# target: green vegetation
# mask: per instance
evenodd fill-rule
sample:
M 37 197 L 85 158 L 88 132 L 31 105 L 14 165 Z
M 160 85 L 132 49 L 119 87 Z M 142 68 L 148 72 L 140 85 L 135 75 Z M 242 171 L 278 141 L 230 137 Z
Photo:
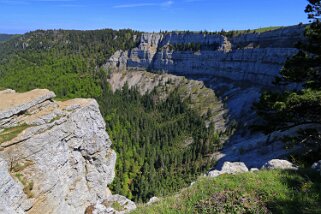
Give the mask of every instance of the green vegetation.
M 196 43 L 178 43 L 174 44 L 170 44 L 166 46 L 165 46 L 162 48 L 166 47 L 170 50 L 177 51 L 191 51 L 195 52 L 200 51 L 212 50 L 216 50 L 219 48 L 219 44 L 217 43 L 208 44 Z
M 275 30 L 282 28 L 281 26 L 273 26 L 269 27 L 265 27 L 256 29 L 240 30 L 234 30 L 225 32 L 223 29 L 221 32 L 218 32 L 222 35 L 226 35 L 224 36 L 230 37 L 239 36 L 245 34 L 256 33 L 258 34 L 267 32 Z
M 106 29 L 108 30 L 88 31 L 67 31 L 63 30 L 37 31 L 29 33 L 0 45 L 0 88 L 13 88 L 19 91 L 25 91 L 37 88 L 47 88 L 54 91 L 58 97 L 63 98 L 88 97 L 97 97 L 101 96 L 102 90 L 101 85 L 101 78 L 104 72 L 100 68 L 105 62 L 116 50 L 123 49 L 129 49 L 135 47 L 138 41 L 133 38 L 139 38 L 139 32 L 128 30 L 123 30 L 117 31 Z
M 167 34 L 173 33 L 182 34 L 195 34 L 199 33 L 205 35 L 213 35 L 217 34 L 222 35 L 229 37 L 237 36 L 245 34 L 253 33 L 257 33 L 258 34 L 267 32 L 275 30 L 282 28 L 282 26 L 271 26 L 269 27 L 264 27 L 255 29 L 241 30 L 236 30 L 226 31 L 223 29 L 220 31 L 198 31 L 188 31 L 190 30 L 184 31 L 160 31 L 160 33 Z
M 0 144 L 2 144 L 3 143 L 11 140 L 18 136 L 20 133 L 29 127 L 31 126 L 24 124 L 22 124 L 22 125 L 14 127 L 4 129 L 1 133 L 0 131 Z
M 62 117 L 63 116 L 59 115 L 57 116 L 56 116 L 49 121 L 49 123 L 51 123 L 58 120 L 62 118 Z
M 158 95 L 156 91 L 150 93 L 142 96 L 135 89 L 129 90 L 126 84 L 122 91 L 116 91 L 114 95 L 111 91 L 107 91 L 104 95 L 101 104 L 103 113 L 107 123 L 107 130 L 112 140 L 118 155 L 116 167 L 116 177 L 111 187 L 114 192 L 124 195 L 136 201 L 145 201 L 155 195 L 165 195 L 169 193 L 177 191 L 181 188 L 190 184 L 200 173 L 204 173 L 214 164 L 210 157 L 213 152 L 220 148 L 220 142 L 212 124 L 209 128 L 205 127 L 204 119 L 188 107 L 188 103 L 182 102 L 176 90 L 164 101 L 160 102 L 155 102 Z
M 113 203 L 111 207 L 117 211 L 120 211 L 118 212 L 123 211 L 123 207 L 121 206 L 119 202 L 113 202 Z
M 295 171 L 281 171 L 277 170 L 269 171 L 264 170 L 253 173 L 247 173 L 235 175 L 223 175 L 216 178 L 212 178 L 202 177 L 192 186 L 181 191 L 175 195 L 163 198 L 158 203 L 150 205 L 142 205 L 136 210 L 131 213 L 135 214 L 178 213 L 186 214 L 191 213 L 280 213 L 288 214 L 305 213 L 321 213 L 321 177 L 317 173 L 305 170 Z
M 300 146 L 300 153 L 295 156 L 301 161 L 310 163 L 321 158 L 321 77 L 321 43 L 320 0 L 310 0 L 306 10 L 313 23 L 307 27 L 305 34 L 308 39 L 308 44 L 298 44 L 299 52 L 292 59 L 288 60 L 281 72 L 281 76 L 276 79 L 275 83 L 280 86 L 285 86 L 295 89 L 277 93 L 266 92 L 262 94 L 260 101 L 256 105 L 257 113 L 266 121 L 259 127 L 268 133 L 277 130 L 286 130 L 297 127 L 300 127 L 297 135 L 284 138 L 286 142 L 292 144 L 289 146 Z M 297 87 L 293 87 L 293 84 L 300 85 Z M 315 128 L 311 128 L 312 124 Z
M 11 159 L 12 163 L 11 161 L 10 172 L 13 173 L 17 173 L 22 171 L 28 167 L 34 164 L 33 163 L 32 161 L 28 161 L 22 164 L 17 162 L 18 163 L 13 163 L 16 161 L 12 160 Z
M 28 181 L 22 174 L 18 173 L 16 173 L 15 176 L 24 187 L 23 190 L 25 194 L 26 194 L 28 198 L 31 198 L 35 195 L 32 192 L 34 185 L 33 181 Z
M 15 38 L 19 36 L 18 34 L 0 34 L 0 43 L 8 41 L 11 39 Z

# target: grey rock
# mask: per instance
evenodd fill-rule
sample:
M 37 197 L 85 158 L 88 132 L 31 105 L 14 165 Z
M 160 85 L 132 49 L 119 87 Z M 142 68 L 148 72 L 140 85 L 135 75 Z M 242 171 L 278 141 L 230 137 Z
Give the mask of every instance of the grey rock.
M 9 167 L 6 161 L 0 157 L 0 209 L 0 213 L 23 213 L 28 210 L 32 207 L 32 202 L 26 196 L 23 192 L 23 185 L 20 185 L 22 184 L 16 182 L 16 181 L 11 175 L 8 170 Z
M 224 173 L 218 170 L 211 170 L 213 171 L 209 171 L 208 174 L 209 177 L 217 177 L 223 174 L 224 174 Z
M 148 205 L 156 203 L 160 201 L 160 199 L 154 196 L 155 197 L 150 198 L 150 199 L 147 204 Z M 193 183 L 195 183 L 194 181 Z M 191 185 L 193 185 L 192 183 Z
M 98 203 L 94 205 L 93 214 L 123 214 L 128 213 L 137 208 L 135 204 L 135 203 L 123 196 L 119 195 L 113 195 L 111 196 L 110 196 L 105 200 L 101 203 L 99 201 Z
M 304 30 L 305 26 L 293 26 L 291 27 L 281 28 L 276 30 L 259 34 L 253 33 L 230 38 L 215 34 L 191 33 L 177 33 L 161 34 L 157 33 L 153 34 L 149 33 L 142 34 L 140 43 L 138 47 L 131 50 L 117 52 L 108 61 L 105 67 L 110 69 L 119 70 L 135 70 L 150 69 L 156 71 L 165 71 L 173 74 L 182 75 L 208 75 L 227 78 L 236 81 L 249 81 L 257 84 L 266 85 L 270 85 L 287 59 L 297 53 L 295 45 L 299 40 L 305 40 L 304 35 Z M 197 52 L 189 51 L 175 50 L 169 48 L 178 44 L 190 44 L 213 45 L 218 47 L 211 50 L 202 50 Z
M 316 162 L 311 166 L 312 169 L 321 173 L 321 160 L 320 160 Z
M 286 160 L 274 159 L 272 160 L 271 160 L 266 163 L 262 166 L 262 169 L 278 169 L 293 170 L 297 170 L 298 168 L 298 167 L 294 165 L 290 162 Z
M 252 168 L 251 167 L 250 172 L 255 172 L 260 170 L 257 168 Z
M 0 130 L 5 127 L 9 129 L 22 124 L 30 124 L 12 139 L 1 143 L 0 148 L 0 210 L 6 213 L 51 213 L 55 214 L 66 213 L 83 213 L 88 206 L 110 198 L 111 194 L 107 186 L 113 181 L 115 174 L 116 153 L 111 148 L 111 142 L 105 130 L 105 123 L 100 113 L 97 102 L 92 99 L 77 99 L 60 102 L 52 101 L 54 94 L 46 90 L 36 90 L 25 93 L 0 93 L 1 106 L 1 111 L 5 117 L 9 117 L 6 123 L 0 123 Z M 31 191 L 24 191 L 24 185 L 32 185 Z
M 13 90 L 5 90 L 1 95 L 2 100 L 5 100 L 5 102 L 1 102 L 0 105 L 0 120 L 10 117 L 19 113 L 25 111 L 30 108 L 47 100 L 51 99 L 55 97 L 55 94 L 45 89 L 36 89 L 26 94 L 16 94 L 16 96 L 10 96 L 14 93 Z
M 245 164 L 241 162 L 225 162 L 221 170 L 213 170 L 208 173 L 208 176 L 211 177 L 217 177 L 223 174 L 237 174 L 247 172 L 249 171 Z
M 249 171 L 245 164 L 241 162 L 232 162 L 234 163 L 229 162 L 225 162 L 221 170 L 221 172 L 229 174 L 236 174 L 240 173 L 247 172 Z

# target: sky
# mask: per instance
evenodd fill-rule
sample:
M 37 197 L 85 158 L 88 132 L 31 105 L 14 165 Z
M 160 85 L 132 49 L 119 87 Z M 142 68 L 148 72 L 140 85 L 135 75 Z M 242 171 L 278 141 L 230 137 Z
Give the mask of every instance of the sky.
M 0 0 L 0 33 L 23 33 L 34 30 L 41 29 L 74 29 L 83 30 L 108 28 L 119 29 L 129 28 L 142 31 L 155 32 L 162 30 L 189 30 L 193 31 L 206 30 L 210 31 L 229 30 L 252 29 L 270 26 L 281 26 L 294 25 L 301 22 L 307 23 L 307 17 L 304 10 L 308 0 L 158 0 L 160 1 L 152 0 Z

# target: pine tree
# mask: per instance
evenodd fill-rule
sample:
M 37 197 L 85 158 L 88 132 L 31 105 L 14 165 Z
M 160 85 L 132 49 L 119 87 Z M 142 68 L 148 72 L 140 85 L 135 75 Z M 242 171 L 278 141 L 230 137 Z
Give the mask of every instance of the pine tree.
M 309 3 L 305 11 L 312 23 L 306 28 L 305 35 L 309 41 L 305 44 L 301 43 L 298 45 L 299 51 L 294 57 L 287 61 L 284 67 L 281 71 L 281 76 L 276 79 L 275 84 L 290 87 L 294 83 L 300 86 L 292 90 L 288 90 L 282 93 L 275 93 L 267 92 L 263 93 L 260 100 L 256 105 L 257 112 L 266 122 L 264 126 L 266 132 L 270 132 L 274 130 L 286 130 L 295 127 L 300 127 L 300 130 L 296 136 L 288 137 L 285 139 L 295 145 L 300 145 L 304 148 L 299 152 L 306 158 L 316 159 L 321 158 L 321 24 L 320 20 L 321 10 L 321 5 L 320 0 L 309 0 Z

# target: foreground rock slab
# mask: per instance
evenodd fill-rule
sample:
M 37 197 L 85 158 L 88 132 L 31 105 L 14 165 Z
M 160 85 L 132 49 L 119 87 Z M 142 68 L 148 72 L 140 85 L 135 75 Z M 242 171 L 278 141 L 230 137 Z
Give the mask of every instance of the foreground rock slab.
M 11 90 L 0 91 L 0 213 L 51 213 L 55 214 L 66 213 L 84 213 L 88 206 L 111 199 L 115 200 L 107 187 L 113 180 L 116 154 L 111 148 L 111 142 L 105 130 L 105 123 L 100 113 L 97 102 L 92 99 L 75 99 L 62 102 L 54 101 L 55 94 L 45 89 L 39 89 L 24 93 L 17 93 Z

